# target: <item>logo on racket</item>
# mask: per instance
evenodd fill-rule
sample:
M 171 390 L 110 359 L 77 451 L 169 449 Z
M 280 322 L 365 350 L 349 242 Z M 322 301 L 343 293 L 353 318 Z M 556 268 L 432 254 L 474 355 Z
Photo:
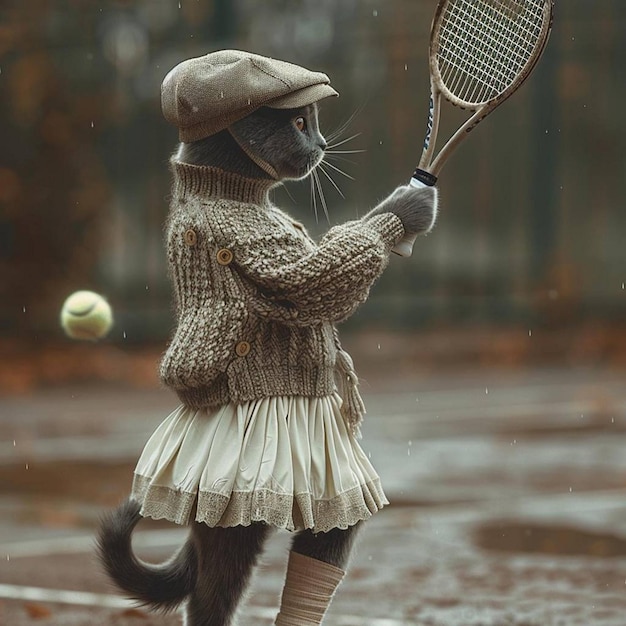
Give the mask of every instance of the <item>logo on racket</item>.
M 427 129 L 424 141 L 424 150 L 427 150 L 429 146 L 433 129 L 434 107 L 435 105 L 433 97 L 431 93 L 429 105 L 429 113 L 427 125 Z

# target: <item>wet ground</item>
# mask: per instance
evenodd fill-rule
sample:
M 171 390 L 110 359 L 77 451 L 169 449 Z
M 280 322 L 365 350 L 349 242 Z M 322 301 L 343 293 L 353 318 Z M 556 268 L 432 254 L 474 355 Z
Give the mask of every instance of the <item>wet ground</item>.
M 626 388 L 624 372 L 592 370 L 539 370 L 502 373 L 485 370 L 436 378 L 422 376 L 389 384 L 394 394 L 376 393 L 365 385 L 368 414 L 363 445 L 382 476 L 391 505 L 368 522 L 348 575 L 325 621 L 329 626 L 414 624 L 421 626 L 620 626 L 626 625 Z M 0 400 L 2 431 L 0 443 L 0 625 L 178 625 L 178 616 L 152 616 L 135 609 L 112 590 L 92 560 L 92 533 L 99 514 L 126 495 L 137 454 L 156 425 L 177 404 L 173 396 L 163 391 L 120 388 L 69 387 Z M 289 536 L 279 532 L 272 540 L 239 623 L 270 625 L 277 608 Z M 144 558 L 164 559 L 182 540 L 185 532 L 165 523 L 143 522 L 135 545 Z

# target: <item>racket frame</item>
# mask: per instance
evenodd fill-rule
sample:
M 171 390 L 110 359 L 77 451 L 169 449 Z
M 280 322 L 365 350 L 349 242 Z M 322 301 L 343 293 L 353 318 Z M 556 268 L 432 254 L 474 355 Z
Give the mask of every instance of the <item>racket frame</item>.
M 446 86 L 442 78 L 438 62 L 438 34 L 442 24 L 440 16 L 452 0 L 439 0 L 432 22 L 429 49 L 429 68 L 431 92 L 428 121 L 421 158 L 409 184 L 415 187 L 434 186 L 443 167 L 452 153 L 475 127 L 520 88 L 530 75 L 544 52 L 551 32 L 553 21 L 554 0 L 546 0 L 544 8 L 545 18 L 542 22 L 542 29 L 537 39 L 537 46 L 522 69 L 508 87 L 491 99 L 480 103 L 468 102 L 454 95 Z M 454 106 L 470 111 L 472 115 L 465 121 L 447 141 L 433 160 L 433 155 L 436 145 L 439 127 L 442 97 Z M 401 256 L 410 256 L 417 235 L 403 238 L 392 250 Z

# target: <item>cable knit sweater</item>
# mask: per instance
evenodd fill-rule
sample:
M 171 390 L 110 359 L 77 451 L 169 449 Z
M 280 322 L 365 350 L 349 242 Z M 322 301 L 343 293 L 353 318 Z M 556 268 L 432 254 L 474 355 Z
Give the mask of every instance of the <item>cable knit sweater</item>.
M 341 348 L 334 323 L 347 319 L 367 297 L 371 286 L 387 265 L 391 248 L 404 234 L 402 223 L 394 214 L 387 213 L 348 222 L 332 228 L 315 244 L 301 225 L 270 203 L 267 193 L 276 181 L 252 180 L 214 168 L 188 165 L 173 160 L 174 184 L 167 230 L 168 263 L 176 299 L 177 328 L 159 367 L 162 381 L 177 392 L 183 403 L 194 408 L 215 407 L 230 401 L 238 403 L 270 396 L 322 396 L 332 394 L 340 384 L 348 419 L 356 429 L 364 411 L 356 386 L 358 382 L 349 356 Z

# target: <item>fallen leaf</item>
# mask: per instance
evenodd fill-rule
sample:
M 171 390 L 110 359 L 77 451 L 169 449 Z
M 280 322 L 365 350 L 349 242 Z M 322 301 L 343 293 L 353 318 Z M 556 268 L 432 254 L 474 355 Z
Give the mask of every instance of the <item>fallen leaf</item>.
M 147 619 L 147 614 L 142 611 L 138 609 L 134 608 L 130 608 L 121 612 L 121 616 L 142 619 Z
M 33 619 L 45 619 L 51 616 L 52 612 L 46 607 L 40 604 L 30 603 L 25 603 L 24 607 L 29 616 Z

